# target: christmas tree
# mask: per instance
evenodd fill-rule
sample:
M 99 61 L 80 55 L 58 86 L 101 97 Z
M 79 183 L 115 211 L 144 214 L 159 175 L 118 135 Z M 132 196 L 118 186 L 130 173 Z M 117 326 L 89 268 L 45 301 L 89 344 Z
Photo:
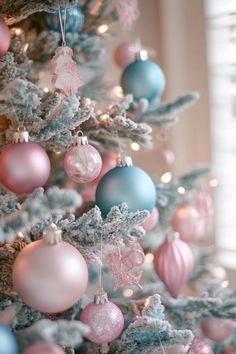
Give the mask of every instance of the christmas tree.
M 106 54 L 105 39 L 113 35 L 113 23 L 127 32 L 139 15 L 137 0 L 80 0 L 48 1 L 0 0 L 0 207 L 0 354 L 39 354 L 86 353 L 133 354 L 190 353 L 195 354 L 232 353 L 236 344 L 236 334 L 234 323 L 236 316 L 236 292 L 226 288 L 208 249 L 199 246 L 199 241 L 211 231 L 213 211 L 208 181 L 210 172 L 209 166 L 203 165 L 173 179 L 167 169 L 173 162 L 174 156 L 166 145 L 167 130 L 177 122 L 176 116 L 199 100 L 198 92 L 186 92 L 172 101 L 162 102 L 161 97 L 165 87 L 165 76 L 160 66 L 148 58 L 148 50 L 138 41 L 125 42 L 118 47 L 115 54 L 116 63 L 122 68 L 121 89 L 106 81 L 104 59 Z M 133 166 L 131 158 L 127 155 L 128 147 L 152 149 L 152 129 L 157 127 L 160 147 L 159 157 L 164 165 L 161 178 L 157 180 L 137 166 Z

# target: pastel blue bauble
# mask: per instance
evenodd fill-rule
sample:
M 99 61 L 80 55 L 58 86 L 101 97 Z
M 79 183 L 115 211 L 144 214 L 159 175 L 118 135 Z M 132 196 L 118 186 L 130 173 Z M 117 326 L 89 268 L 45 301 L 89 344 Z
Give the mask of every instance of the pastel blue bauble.
M 139 168 L 134 166 L 126 166 L 122 167 L 116 167 L 112 169 L 105 174 L 98 184 L 96 192 L 96 203 L 102 213 L 103 217 L 106 217 L 112 207 L 120 204 L 124 202 L 127 203 L 129 211 L 132 212 L 145 209 L 151 212 L 155 206 L 156 198 L 156 192 L 154 184 L 152 180 L 146 172 Z
M 149 60 L 136 60 L 128 65 L 125 69 L 122 75 L 121 80 L 121 86 L 123 90 L 124 94 L 132 94 L 135 100 L 139 100 L 142 98 L 146 98 L 149 102 L 161 96 L 165 88 L 165 77 L 163 72 L 161 68 L 155 63 Z
M 11 331 L 10 328 L 4 325 L 0 324 L 0 354 L 18 354 L 19 352 L 17 343 L 15 337 Z
M 81 30 L 84 24 L 84 16 L 81 9 L 81 7 L 79 4 L 77 5 L 66 9 L 66 25 L 65 32 L 79 33 Z M 46 26 L 49 30 L 60 32 L 61 32 L 59 17 L 58 11 L 55 13 L 45 13 L 44 17 Z M 65 10 L 64 7 L 61 11 L 62 17 L 63 20 L 65 15 Z

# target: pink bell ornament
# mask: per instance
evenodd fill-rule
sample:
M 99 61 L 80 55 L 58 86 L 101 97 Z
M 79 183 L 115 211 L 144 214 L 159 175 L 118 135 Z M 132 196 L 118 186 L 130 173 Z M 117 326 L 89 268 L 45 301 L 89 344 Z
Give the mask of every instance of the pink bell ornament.
M 177 233 L 173 234 L 170 234 L 164 242 L 156 251 L 154 255 L 154 267 L 157 274 L 173 297 L 177 298 L 183 286 L 187 283 L 188 279 L 192 272 L 194 263 L 194 259 L 193 254 L 190 248 L 184 241 L 180 240 Z
M 216 342 L 220 342 L 225 340 L 231 336 L 234 328 L 234 324 L 232 320 L 228 319 L 222 319 L 211 317 L 213 318 L 205 318 L 201 323 L 201 328 L 204 335 L 206 337 Z
M 211 348 L 205 341 L 205 340 L 199 337 L 195 337 L 192 342 L 191 345 L 190 350 L 186 353 L 191 354 L 214 354 L 212 349 Z

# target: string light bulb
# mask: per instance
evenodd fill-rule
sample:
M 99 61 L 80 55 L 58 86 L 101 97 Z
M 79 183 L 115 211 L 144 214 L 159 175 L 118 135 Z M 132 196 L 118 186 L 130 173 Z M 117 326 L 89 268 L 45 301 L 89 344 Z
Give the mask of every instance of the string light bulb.
M 165 172 L 161 177 L 161 181 L 164 183 L 169 183 L 172 179 L 172 173 L 170 172 Z
M 104 34 L 108 31 L 109 27 L 107 24 L 103 24 L 99 26 L 97 30 L 97 33 L 102 34 Z
M 132 144 L 131 142 L 131 146 L 130 144 L 132 150 L 135 151 L 139 151 L 140 149 L 140 145 L 138 143 L 134 142 Z

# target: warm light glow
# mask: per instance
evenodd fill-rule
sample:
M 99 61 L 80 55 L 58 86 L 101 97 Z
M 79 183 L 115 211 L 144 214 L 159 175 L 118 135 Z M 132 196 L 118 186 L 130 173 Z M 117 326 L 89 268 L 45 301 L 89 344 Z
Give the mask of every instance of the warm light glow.
M 165 172 L 161 177 L 161 181 L 164 183 L 169 183 L 171 181 L 172 177 L 172 173 L 170 172 Z
M 126 297 L 131 297 L 133 294 L 134 293 L 132 289 L 125 289 L 123 292 L 123 296 Z
M 123 95 L 123 91 L 121 87 L 122 86 L 115 86 L 112 90 L 113 97 L 114 96 L 120 98 L 121 98 L 125 95 Z
M 22 30 L 19 28 L 15 28 L 17 29 L 14 29 L 15 34 L 18 36 L 22 33 Z
M 140 145 L 138 143 L 134 142 L 132 144 L 131 142 L 131 146 L 130 144 L 132 150 L 135 151 L 139 151 L 140 149 Z
M 53 151 L 55 155 L 59 156 L 60 155 L 63 153 L 59 150 L 55 150 L 57 151 Z
M 214 178 L 213 177 L 210 181 L 209 179 L 209 186 L 213 188 L 217 187 L 219 184 L 218 180 Z
M 46 93 L 50 92 L 49 91 L 49 88 L 46 87 L 42 90 Z
M 103 114 L 102 116 L 101 114 L 100 120 L 102 121 L 106 121 L 109 117 L 109 115 L 107 114 Z
M 84 98 L 83 99 L 83 103 L 86 107 L 87 106 L 91 105 L 91 99 L 86 97 Z
M 97 30 L 97 31 L 99 34 L 103 34 L 107 32 L 109 28 L 107 24 L 103 24 L 99 26 Z
M 227 288 L 229 286 L 229 282 L 230 281 L 226 280 L 222 282 L 221 285 L 223 288 Z
M 22 232 L 20 232 L 16 235 L 22 239 L 24 238 L 24 236 Z
M 185 188 L 183 186 L 179 186 L 177 189 L 178 193 L 181 194 L 185 194 L 186 192 Z
M 150 298 L 147 298 L 144 303 L 144 307 L 145 307 L 149 306 L 150 302 Z
M 28 49 L 29 45 L 27 42 L 23 48 L 23 52 L 25 53 Z
M 145 262 L 148 263 L 152 263 L 154 259 L 154 255 L 151 253 L 147 253 L 145 256 Z

